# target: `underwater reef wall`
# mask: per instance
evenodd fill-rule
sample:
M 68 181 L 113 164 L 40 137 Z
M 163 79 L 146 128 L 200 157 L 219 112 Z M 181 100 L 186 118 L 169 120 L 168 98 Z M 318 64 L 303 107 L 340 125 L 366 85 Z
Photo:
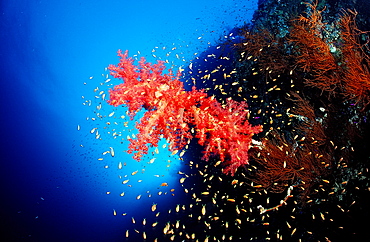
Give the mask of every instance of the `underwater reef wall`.
M 261 137 L 262 147 L 251 156 L 254 162 L 245 175 L 266 193 L 285 193 L 286 197 L 279 205 L 269 207 L 259 206 L 262 213 L 281 208 L 291 197 L 295 204 L 299 204 L 299 218 L 310 211 L 314 214 L 319 210 L 321 214 L 332 214 L 341 211 L 331 221 L 347 223 L 346 218 L 352 222 L 350 226 L 353 231 L 343 230 L 324 237 L 329 240 L 338 241 L 341 235 L 348 238 L 360 238 L 367 233 L 361 217 L 370 215 L 366 204 L 369 202 L 370 179 L 369 175 L 370 155 L 369 117 L 370 109 L 369 34 L 369 16 L 365 7 L 369 5 L 368 1 L 282 1 L 259 1 L 259 8 L 254 16 L 253 23 L 240 30 L 245 39 L 236 45 L 239 52 L 239 63 L 236 63 L 239 83 L 243 83 L 241 96 L 247 98 L 252 116 L 262 125 L 265 132 Z M 357 204 L 357 212 L 345 211 L 344 207 L 350 208 L 353 204 Z M 321 235 L 310 239 L 322 237 L 326 232 L 320 231 Z M 329 225 L 323 224 L 323 228 L 329 228 Z M 313 214 L 313 221 L 318 218 Z M 322 220 L 327 220 L 323 215 Z

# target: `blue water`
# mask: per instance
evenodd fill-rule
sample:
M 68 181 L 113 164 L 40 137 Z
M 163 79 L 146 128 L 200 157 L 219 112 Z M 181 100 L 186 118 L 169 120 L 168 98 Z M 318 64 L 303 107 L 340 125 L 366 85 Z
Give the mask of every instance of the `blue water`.
M 114 108 L 107 105 L 104 100 L 95 97 L 94 89 L 98 87 L 106 92 L 110 86 L 100 84 L 110 78 L 105 68 L 118 62 L 116 54 L 117 49 L 129 50 L 131 55 L 140 54 L 152 62 L 155 58 L 152 54 L 167 60 L 172 67 L 188 66 L 195 53 L 201 53 L 210 45 L 215 45 L 235 27 L 249 22 L 256 7 L 256 0 L 155 1 L 77 1 L 73 0 L 55 1 L 37 1 L 5 0 L 0 3 L 1 12 L 0 23 L 1 113 L 0 117 L 1 153 L 0 159 L 1 199 L 0 213 L 1 226 L 8 232 L 1 234 L 1 241 L 123 241 L 127 228 L 132 235 L 132 216 L 140 221 L 151 214 L 150 208 L 153 203 L 158 203 L 158 211 L 165 212 L 183 201 L 178 180 L 182 177 L 177 173 L 184 168 L 177 155 L 172 156 L 164 149 L 149 155 L 140 163 L 133 160 L 130 155 L 122 151 L 127 150 L 126 136 L 135 133 L 132 122 L 127 128 L 121 124 L 129 119 L 120 119 L 120 115 L 125 115 L 126 108 Z M 105 122 L 121 122 L 113 128 L 122 136 L 115 139 Z M 102 154 L 113 146 L 115 153 L 114 158 L 110 153 Z M 97 138 L 95 133 L 89 132 L 96 127 L 101 136 Z M 119 162 L 127 164 L 122 169 L 118 169 Z M 100 121 L 96 112 L 106 116 Z M 101 103 L 103 107 L 98 112 L 96 107 Z M 147 164 L 153 158 L 157 158 L 153 164 Z M 131 180 L 126 184 L 121 183 L 126 179 Z M 120 137 L 126 138 L 121 144 Z M 121 81 L 111 80 L 116 84 Z M 114 111 L 115 115 L 108 117 Z

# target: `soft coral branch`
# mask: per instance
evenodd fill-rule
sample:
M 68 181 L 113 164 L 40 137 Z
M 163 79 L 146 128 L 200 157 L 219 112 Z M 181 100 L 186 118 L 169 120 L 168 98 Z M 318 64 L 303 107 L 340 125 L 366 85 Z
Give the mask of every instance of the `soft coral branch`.
M 163 62 L 159 61 L 155 64 L 148 63 L 142 57 L 136 67 L 134 60 L 128 56 L 128 52 L 123 53 L 119 50 L 120 62 L 117 66 L 110 65 L 109 69 L 114 77 L 123 79 L 124 83 L 117 85 L 111 90 L 109 103 L 114 106 L 125 105 L 129 108 L 130 117 L 133 118 L 137 112 L 144 107 L 147 111 L 136 126 L 139 132 L 136 139 L 132 139 L 129 148 L 129 153 L 136 151 L 134 158 L 140 160 L 142 156 L 148 152 L 148 146 L 157 146 L 159 141 L 162 136 L 170 142 L 170 150 L 181 150 L 193 137 L 197 138 L 199 144 L 205 146 L 203 159 L 208 160 L 212 156 L 219 156 L 220 160 L 224 161 L 225 167 L 224 172 L 234 175 L 237 168 L 242 165 L 248 164 L 248 152 L 252 143 L 252 135 L 261 132 L 261 126 L 251 126 L 247 119 L 248 113 L 246 102 L 241 103 L 228 99 L 226 105 L 222 105 L 212 97 L 208 97 L 204 91 L 193 88 L 192 91 L 186 92 L 180 79 L 180 72 L 174 74 L 170 68 L 165 74 L 165 67 Z M 193 135 L 191 130 L 195 130 Z

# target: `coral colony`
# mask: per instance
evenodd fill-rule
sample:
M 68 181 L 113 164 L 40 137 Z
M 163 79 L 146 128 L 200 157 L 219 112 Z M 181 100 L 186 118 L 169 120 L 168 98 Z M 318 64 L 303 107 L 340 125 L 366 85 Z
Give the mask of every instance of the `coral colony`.
M 248 115 L 247 104 L 243 102 L 239 103 L 229 98 L 225 105 L 221 105 L 214 97 L 207 97 L 206 92 L 194 89 L 189 92 L 184 91 L 183 83 L 179 80 L 181 73 L 173 74 L 171 68 L 167 74 L 163 74 L 165 67 L 162 60 L 154 64 L 147 63 L 143 57 L 139 62 L 139 67 L 133 64 L 134 60 L 128 57 L 128 52 L 118 53 L 121 58 L 119 66 L 108 66 L 113 77 L 123 79 L 124 83 L 116 86 L 110 92 L 110 104 L 116 106 L 124 104 L 128 106 L 131 118 L 143 107 L 147 109 L 147 111 L 136 126 L 139 131 L 136 139 L 131 141 L 129 153 L 137 151 L 134 158 L 140 160 L 141 156 L 148 153 L 147 143 L 157 147 L 161 136 L 169 141 L 171 151 L 183 149 L 193 137 L 197 138 L 200 145 L 205 146 L 203 159 L 208 160 L 210 156 L 217 156 L 225 165 L 224 172 L 233 175 L 239 166 L 248 164 L 248 151 L 252 144 L 252 136 L 261 131 L 261 126 L 251 126 L 246 118 Z
M 165 215 L 157 213 L 144 221 L 152 221 L 152 230 L 135 224 L 135 233 L 126 232 L 126 237 L 141 236 L 155 241 L 164 236 L 166 240 L 235 241 L 260 240 L 326 241 L 357 238 L 364 226 L 352 217 L 357 216 L 352 210 L 360 211 L 367 203 L 358 198 L 368 198 L 370 184 L 368 174 L 369 154 L 367 145 L 369 134 L 367 119 L 369 115 L 370 85 L 368 38 L 366 33 L 356 27 L 356 12 L 351 10 L 343 11 L 337 20 L 331 24 L 324 21 L 323 9 L 318 9 L 318 2 L 305 4 L 305 13 L 290 20 L 285 30 L 274 33 L 260 25 L 240 29 L 241 42 L 232 44 L 235 57 L 231 73 L 224 73 L 223 83 L 214 84 L 214 95 L 207 89 L 192 87 L 192 91 L 184 91 L 183 73 L 167 69 L 163 60 L 151 65 L 143 58 L 137 62 L 125 52 L 119 52 L 120 61 L 118 65 L 109 65 L 111 75 L 124 81 L 110 90 L 108 103 L 114 106 L 127 105 L 131 119 L 141 110 L 146 111 L 136 126 L 138 133 L 135 139 L 130 139 L 129 151 L 139 162 L 151 147 L 157 147 L 161 138 L 167 139 L 169 150 L 174 152 L 201 148 L 203 161 L 186 161 L 192 157 L 184 158 L 190 169 L 187 173 L 179 172 L 180 184 L 193 203 L 180 205 Z M 212 75 L 223 68 L 196 72 L 196 65 L 191 64 L 193 74 L 190 81 L 198 80 L 212 83 Z M 158 205 L 153 203 L 152 212 L 156 211 Z

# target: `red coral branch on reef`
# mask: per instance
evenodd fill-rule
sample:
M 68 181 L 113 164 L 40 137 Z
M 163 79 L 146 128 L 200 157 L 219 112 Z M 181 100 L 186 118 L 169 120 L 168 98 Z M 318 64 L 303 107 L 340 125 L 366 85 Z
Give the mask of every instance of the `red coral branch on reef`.
M 317 10 L 317 1 L 316 4 L 307 4 L 312 11 L 306 16 L 301 16 L 293 21 L 292 28 L 290 34 L 290 41 L 294 43 L 297 48 L 297 52 L 295 56 L 297 59 L 297 65 L 304 73 L 310 73 L 310 77 L 305 80 L 308 86 L 315 87 L 334 95 L 338 94 L 351 99 L 365 108 L 370 102 L 370 72 L 369 67 L 370 63 L 368 40 L 367 36 L 367 43 L 361 43 L 360 36 L 368 33 L 358 29 L 355 20 L 358 12 L 349 10 L 343 12 L 338 22 L 340 33 L 340 38 L 332 40 L 325 36 L 333 29 L 327 24 L 322 22 L 321 11 Z
M 360 35 L 368 33 L 358 29 L 356 23 L 355 19 L 357 15 L 356 11 L 347 10 L 349 11 L 345 12 L 344 11 L 339 23 L 341 30 L 341 38 L 343 42 L 343 46 L 341 50 L 344 59 L 343 66 L 344 79 L 346 84 L 345 89 L 346 94 L 351 98 L 353 98 L 359 103 L 363 104 L 363 106 L 367 106 L 370 101 L 370 70 L 369 72 L 370 59 L 365 50 L 369 51 L 368 43 L 369 39 L 365 44 L 360 44 Z
M 219 156 L 220 160 L 224 162 L 224 172 L 233 175 L 239 166 L 248 164 L 248 151 L 252 144 L 252 135 L 261 132 L 261 126 L 251 126 L 247 119 L 249 113 L 246 102 L 238 102 L 228 99 L 225 105 L 221 105 L 214 97 L 210 97 L 202 90 L 196 90 L 194 86 L 192 91 L 186 92 L 180 79 L 181 72 L 174 74 L 171 69 L 165 70 L 164 61 L 159 61 L 155 64 L 147 63 L 145 58 L 141 58 L 138 65 L 134 65 L 134 59 L 128 57 L 128 52 L 123 53 L 119 50 L 120 62 L 117 66 L 110 65 L 108 69 L 115 78 L 123 79 L 124 83 L 118 85 L 109 91 L 110 97 L 108 103 L 114 106 L 125 105 L 129 108 L 129 112 L 131 119 L 144 107 L 147 111 L 136 126 L 139 132 L 136 139 L 131 140 L 128 153 L 136 152 L 133 158 L 140 160 L 143 155 L 148 153 L 149 146 L 157 146 L 161 136 L 169 141 L 171 151 L 183 149 L 194 137 L 198 139 L 198 143 L 205 147 L 203 159 L 208 161 L 211 156 Z
M 294 183 L 302 191 L 302 202 L 310 192 L 312 187 L 318 182 L 322 181 L 330 172 L 332 164 L 332 158 L 333 148 L 326 134 L 322 123 L 318 121 L 313 108 L 307 100 L 295 93 L 292 93 L 292 99 L 295 103 L 294 116 L 301 119 L 300 124 L 296 126 L 297 135 L 287 140 L 283 134 L 276 131 L 271 132 L 271 136 L 262 140 L 262 148 L 259 152 L 251 155 L 257 162 L 259 166 L 253 181 L 261 185 L 264 189 L 268 189 L 273 192 L 281 192 Z
M 331 53 L 328 39 L 324 37 L 323 33 L 325 30 L 325 25 L 322 21 L 321 11 L 317 10 L 317 4 L 312 5 L 307 3 L 312 11 L 307 16 L 301 16 L 297 19 L 293 20 L 292 27 L 290 34 L 289 40 L 294 43 L 296 47 L 298 47 L 296 55 L 296 65 L 305 72 L 310 74 L 312 77 L 305 80 L 305 84 L 312 87 L 316 87 L 327 92 L 332 93 L 342 87 L 342 82 L 338 70 L 338 65 L 333 53 Z

